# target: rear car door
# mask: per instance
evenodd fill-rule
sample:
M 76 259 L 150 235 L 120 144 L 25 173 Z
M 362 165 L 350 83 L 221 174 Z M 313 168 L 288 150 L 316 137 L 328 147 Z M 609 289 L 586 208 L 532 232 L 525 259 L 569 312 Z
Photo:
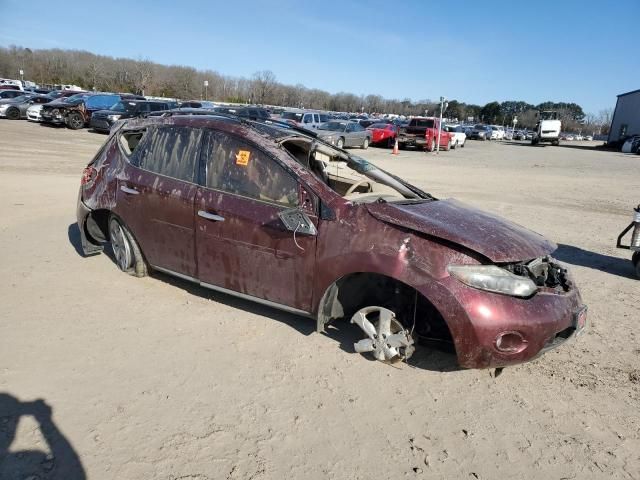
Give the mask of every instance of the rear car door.
M 194 201 L 197 190 L 196 172 L 200 154 L 201 130 L 188 127 L 163 126 L 149 128 L 139 146 L 126 164 L 118 179 L 116 214 L 120 216 L 136 238 L 148 262 L 155 268 L 193 277 L 197 275 L 195 254 Z M 127 132 L 120 132 L 120 140 L 126 142 Z
M 311 309 L 315 260 L 316 236 L 296 235 L 286 229 L 277 214 L 299 205 L 300 188 L 296 178 L 275 159 L 255 145 L 240 138 L 214 130 L 209 135 L 203 158 L 202 185 L 196 194 L 196 238 L 199 279 L 203 284 L 228 290 L 307 312 Z M 317 227 L 317 216 L 313 216 L 312 220 Z

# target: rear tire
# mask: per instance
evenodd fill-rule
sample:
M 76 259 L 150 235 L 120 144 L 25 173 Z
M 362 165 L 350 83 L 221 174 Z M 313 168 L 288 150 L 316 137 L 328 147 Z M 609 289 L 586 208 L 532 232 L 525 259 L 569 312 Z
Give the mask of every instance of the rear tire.
M 344 140 L 343 138 L 339 138 L 336 143 L 336 146 L 341 149 L 345 148 L 344 147 Z
M 6 115 L 7 119 L 12 120 L 18 120 L 20 117 L 20 113 L 18 109 L 13 107 L 11 108 L 10 108 L 6 111 Z
M 632 260 L 635 270 L 636 275 L 639 279 L 640 277 L 640 252 L 634 252 L 633 257 L 632 255 Z
M 435 139 L 432 139 L 427 149 L 430 152 L 434 152 L 436 149 L 436 143 Z
M 140 249 L 134 237 L 126 227 L 116 216 L 112 215 L 109 220 L 109 238 L 117 266 L 122 271 L 130 275 L 138 277 L 145 277 L 148 273 L 148 268 Z
M 369 146 L 369 139 L 367 136 L 364 140 L 363 144 L 361 148 L 367 150 Z

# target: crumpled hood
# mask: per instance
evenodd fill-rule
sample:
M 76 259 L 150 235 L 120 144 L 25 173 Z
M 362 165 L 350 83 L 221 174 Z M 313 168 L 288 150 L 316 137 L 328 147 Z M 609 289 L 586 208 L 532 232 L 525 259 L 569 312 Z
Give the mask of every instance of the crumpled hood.
M 536 233 L 510 221 L 474 208 L 453 199 L 447 199 L 415 204 L 370 203 L 366 205 L 370 214 L 382 221 L 461 245 L 480 254 L 497 263 L 514 262 L 530 260 L 550 253 L 557 249 L 557 245 Z

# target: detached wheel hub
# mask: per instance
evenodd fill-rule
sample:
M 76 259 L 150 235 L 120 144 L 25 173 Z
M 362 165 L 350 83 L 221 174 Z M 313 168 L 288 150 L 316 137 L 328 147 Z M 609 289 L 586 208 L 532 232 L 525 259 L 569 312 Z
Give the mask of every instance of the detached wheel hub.
M 413 339 L 396 318 L 394 312 L 382 307 L 373 306 L 361 309 L 352 317 L 351 322 L 356 324 L 363 330 L 367 337 L 354 344 L 355 351 L 359 353 L 371 352 L 378 361 L 391 362 L 408 359 L 414 353 Z

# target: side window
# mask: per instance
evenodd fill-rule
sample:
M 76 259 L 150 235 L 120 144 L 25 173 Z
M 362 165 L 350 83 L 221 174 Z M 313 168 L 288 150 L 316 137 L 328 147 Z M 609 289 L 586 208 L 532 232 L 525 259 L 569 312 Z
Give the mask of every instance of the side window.
M 206 177 L 206 186 L 212 188 L 239 195 L 289 206 L 294 206 L 298 204 L 298 188 L 296 179 L 274 160 L 258 149 L 238 139 L 219 132 L 212 133 L 208 155 Z
M 51 100 L 47 98 L 37 97 L 39 98 L 36 98 L 34 103 L 38 104 L 42 104 L 47 103 Z
M 140 156 L 138 166 L 143 169 L 166 176 L 189 182 L 194 182 L 201 135 L 201 130 L 184 127 L 160 127 L 152 135 Z
M 131 157 L 136 151 L 142 140 L 146 132 L 145 130 L 137 130 L 133 131 L 124 131 L 119 134 L 119 142 L 123 152 L 124 152 L 127 157 Z
M 312 123 L 313 119 L 313 115 L 311 114 L 305 114 L 303 118 L 303 123 Z
M 315 123 L 319 123 L 320 121 L 319 115 L 318 114 L 314 114 L 314 119 Z
M 360 131 L 364 131 L 365 129 L 362 125 L 358 124 L 355 124 L 353 127 L 356 132 Z

